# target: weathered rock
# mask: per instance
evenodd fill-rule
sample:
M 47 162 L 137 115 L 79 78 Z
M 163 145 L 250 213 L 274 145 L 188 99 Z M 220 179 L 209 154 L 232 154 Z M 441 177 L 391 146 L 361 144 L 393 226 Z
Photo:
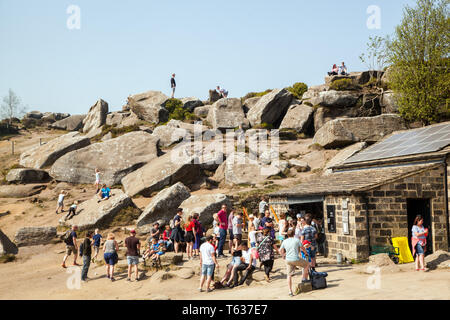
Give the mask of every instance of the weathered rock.
M 326 122 L 339 118 L 348 118 L 362 116 L 364 115 L 360 114 L 361 109 L 357 106 L 353 107 L 320 107 L 315 110 L 314 115 L 314 128 L 316 133 Z
M 145 234 L 149 232 L 152 225 L 155 221 L 162 219 L 168 221 L 173 218 L 177 209 L 183 201 L 190 197 L 190 191 L 183 183 L 179 182 L 172 186 L 161 191 L 155 196 L 143 211 L 137 222 L 137 229 L 140 234 Z
M 43 145 L 30 148 L 21 154 L 20 159 L 20 165 L 30 168 L 41 169 L 45 167 L 50 166 L 58 159 L 67 153 L 87 146 L 90 144 L 90 140 L 86 137 L 81 136 L 78 132 L 71 132 L 52 140 Z
M 47 172 L 43 170 L 23 168 L 19 168 L 21 169 L 13 169 L 9 171 L 5 179 L 9 182 L 30 183 L 36 182 L 46 181 L 49 177 L 49 176 Z
M 24 185 L 6 185 L 0 186 L 0 198 L 23 198 L 35 195 L 39 193 L 46 188 L 46 186 L 41 184 L 28 184 Z
M 319 86 L 312 86 L 308 88 L 308 91 L 303 94 L 302 99 L 302 103 L 304 104 L 312 107 L 317 105 L 320 104 L 321 100 L 319 97 L 320 92 L 326 91 L 330 88 L 326 85 L 321 85 Z
M 248 113 L 247 112 L 254 107 L 261 98 L 262 97 L 253 97 L 245 100 L 244 103 L 243 108 L 244 106 L 244 112 Z
M 48 244 L 51 240 L 55 238 L 57 234 L 57 231 L 55 227 L 23 227 L 18 230 L 15 235 L 15 239 L 14 241 L 18 247 L 35 245 Z
M 156 124 L 167 121 L 169 114 L 168 110 L 164 107 L 169 98 L 160 91 L 149 91 L 144 93 L 133 95 L 128 98 L 128 104 L 129 109 L 135 113 L 139 119 L 147 121 Z
M 207 118 L 207 121 L 211 124 L 214 129 L 231 129 L 236 128 L 244 124 L 245 115 L 242 106 L 240 99 L 236 98 L 222 98 L 213 104 L 209 111 Z
M 39 120 L 40 119 L 43 117 L 43 113 L 38 111 L 30 111 L 32 112 L 28 112 L 24 117 L 24 119 L 26 118 Z
M 135 206 L 130 197 L 121 190 L 119 189 L 113 189 L 111 192 L 111 197 L 107 200 L 98 202 L 99 198 L 96 196 L 82 203 L 78 206 L 77 213 L 72 219 L 65 221 L 62 217 L 59 224 L 69 226 L 77 225 L 80 231 L 96 228 L 103 228 L 108 227 L 115 217 L 121 214 L 121 211 L 130 207 L 135 210 L 139 210 Z
M 213 177 L 213 180 L 224 183 L 226 185 L 255 184 L 264 182 L 269 177 L 279 174 L 281 171 L 279 167 L 278 168 L 274 162 L 269 165 L 264 165 L 253 159 L 252 159 L 246 154 L 232 153 L 224 163 L 220 165 Z
M 181 203 L 180 206 L 183 210 L 183 217 L 187 218 L 188 215 L 196 213 L 200 214 L 199 220 L 203 225 L 207 225 L 211 224 L 213 219 L 213 215 L 221 210 L 222 205 L 225 204 L 231 209 L 232 203 L 228 197 L 224 194 L 217 194 L 192 195 Z
M 1 255 L 10 254 L 16 254 L 18 253 L 18 249 L 16 245 L 0 230 L 0 257 Z
M 426 267 L 432 270 L 437 269 L 446 269 L 450 268 L 450 253 L 442 250 L 437 250 L 437 251 L 425 257 L 425 261 Z
M 383 109 L 383 113 L 397 113 L 399 112 L 399 108 L 395 100 L 393 91 L 387 91 L 385 92 L 384 92 L 381 99 L 380 104 Z
M 175 265 L 181 263 L 183 260 L 183 253 L 167 252 L 159 258 L 162 264 L 168 264 Z
M 155 191 L 160 190 L 166 186 L 174 184 L 177 182 L 182 181 L 186 184 L 193 182 L 199 175 L 199 167 L 193 164 L 194 157 L 189 157 L 183 152 L 179 154 L 178 146 L 162 156 L 152 160 L 144 166 L 124 177 L 121 181 L 127 193 L 131 196 L 139 194 L 148 195 Z
M 280 129 L 295 129 L 299 133 L 304 133 L 308 132 L 312 123 L 313 116 L 314 112 L 314 109 L 304 104 L 292 104 L 289 108 L 280 126 Z
M 104 142 L 94 144 L 67 154 L 56 161 L 51 168 L 50 175 L 57 180 L 74 183 L 95 183 L 95 178 L 94 172 L 97 167 L 101 173 L 101 181 L 109 185 L 119 184 L 123 177 L 157 157 L 158 152 L 157 147 L 157 140 L 151 135 L 145 132 L 139 131 L 135 131 Z
M 211 109 L 212 105 L 205 105 L 207 106 L 198 107 L 194 109 L 194 114 L 199 117 L 203 118 L 207 117 L 208 114 L 210 109 Z
M 373 78 L 378 79 L 376 78 L 382 79 L 383 75 L 384 75 L 384 71 L 380 71 L 372 70 L 372 71 L 352 72 L 349 74 L 353 77 L 355 77 L 355 80 L 356 84 L 362 85 L 368 83 L 371 78 Z
M 331 174 L 332 172 L 332 167 L 337 166 L 343 164 L 346 160 L 367 147 L 369 145 L 365 142 L 358 142 L 343 149 L 334 157 L 327 163 L 325 167 L 326 171 L 325 170 L 325 175 Z
M 188 97 L 186 98 L 182 98 L 181 100 L 183 104 L 183 108 L 189 110 L 187 111 L 192 112 L 198 107 L 203 106 L 203 102 L 199 99 L 195 97 Z
M 291 159 L 287 162 L 289 163 L 289 167 L 294 169 L 298 171 L 299 172 L 306 172 L 310 170 L 310 166 L 309 165 L 306 161 L 295 159 Z
M 320 105 L 327 107 L 351 107 L 355 105 L 360 97 L 360 93 L 352 91 L 342 91 L 330 90 L 328 91 L 324 91 L 319 93 Z
M 195 273 L 194 272 L 192 268 L 191 268 L 186 267 L 179 270 L 172 272 L 175 276 L 181 279 L 189 279 L 193 277 Z
M 115 126 L 118 128 L 128 127 L 131 126 L 138 125 L 141 121 L 135 113 L 131 111 L 127 112 L 113 112 L 108 114 L 106 120 L 106 125 Z
M 64 119 L 68 118 L 71 115 L 67 113 L 59 113 L 45 112 L 41 118 L 42 122 L 51 124 Z
M 73 115 L 63 119 L 55 122 L 50 125 L 51 128 L 70 131 L 77 131 L 82 128 L 83 124 L 83 121 L 86 116 L 87 115 Z
M 155 128 L 152 135 L 159 141 L 158 143 L 159 147 L 164 148 L 171 146 L 172 144 L 180 142 L 184 139 L 187 141 L 191 140 L 191 134 L 188 130 L 167 125 L 163 125 Z
M 287 111 L 292 100 L 292 94 L 285 89 L 276 89 L 271 92 L 265 95 L 257 102 L 255 106 L 251 108 L 247 114 L 247 118 L 252 126 L 260 125 L 264 123 L 275 125 L 280 124 Z
M 395 131 L 407 129 L 403 120 L 403 119 L 397 115 L 391 114 L 387 114 L 374 117 L 352 118 L 342 118 L 333 120 L 328 122 L 321 128 L 317 131 L 312 142 L 318 144 L 326 148 L 342 147 L 359 141 L 374 142 L 378 141 L 387 135 Z
M 83 127 L 82 132 L 84 133 L 93 134 L 93 132 L 97 132 L 106 122 L 106 118 L 108 113 L 108 103 L 101 99 L 99 99 L 90 109 L 86 116 L 83 120 Z
M 104 135 L 101 139 L 102 142 L 106 142 L 105 141 L 113 139 L 113 136 L 111 132 L 108 132 L 108 133 Z
M 214 103 L 220 99 L 221 99 L 221 95 L 215 90 L 209 90 L 209 104 L 213 104 Z

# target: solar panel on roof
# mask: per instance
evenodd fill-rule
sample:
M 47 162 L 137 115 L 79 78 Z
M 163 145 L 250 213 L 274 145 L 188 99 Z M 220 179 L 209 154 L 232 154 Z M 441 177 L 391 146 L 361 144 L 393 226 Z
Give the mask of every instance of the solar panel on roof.
M 450 122 L 440 124 L 412 130 L 395 133 L 370 147 L 351 157 L 343 163 L 354 163 L 373 160 L 377 160 L 390 158 L 438 151 L 447 146 L 450 145 Z

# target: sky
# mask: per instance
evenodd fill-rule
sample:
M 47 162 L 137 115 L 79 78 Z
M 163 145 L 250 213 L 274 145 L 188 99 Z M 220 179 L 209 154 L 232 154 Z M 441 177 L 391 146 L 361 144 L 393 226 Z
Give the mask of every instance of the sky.
M 401 20 L 404 5 L 414 5 L 414 0 L 318 0 L 314 1 L 298 0 L 229 0 L 225 1 L 209 0 L 141 0 L 118 1 L 96 0 L 42 0 L 38 1 L 0 0 L 0 97 L 5 96 L 10 88 L 19 96 L 28 110 L 84 114 L 100 97 L 108 102 L 110 111 L 120 110 L 129 95 L 156 89 L 170 96 L 170 75 L 176 73 L 177 86 L 176 97 L 196 97 L 207 100 L 209 90 L 219 85 L 228 90 L 230 97 L 240 97 L 249 92 L 289 86 L 296 82 L 305 82 L 309 86 L 321 84 L 333 63 L 345 62 L 350 72 L 368 69 L 358 58 L 365 51 L 369 36 L 392 34 Z M 373 5 L 380 9 L 379 29 L 367 28 L 367 22 L 372 15 L 367 13 L 368 7 Z M 79 20 L 74 19 L 74 12 L 66 12 L 71 5 L 79 7 Z M 79 29 L 68 29 L 68 20 L 72 23 L 79 21 Z

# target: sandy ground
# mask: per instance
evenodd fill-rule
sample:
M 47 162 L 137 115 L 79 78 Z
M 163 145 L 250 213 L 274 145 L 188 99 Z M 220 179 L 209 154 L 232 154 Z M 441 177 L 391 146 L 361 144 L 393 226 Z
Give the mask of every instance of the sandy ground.
M 450 272 L 443 270 L 437 270 L 426 272 L 417 272 L 413 270 L 413 264 L 401 265 L 400 272 L 384 274 L 381 270 L 379 289 L 369 289 L 367 283 L 372 277 L 362 272 L 367 268 L 363 265 L 350 265 L 322 264 L 317 270 L 329 272 L 327 289 L 303 293 L 291 298 L 288 295 L 284 262 L 281 258 L 276 259 L 271 282 L 252 282 L 236 288 L 215 290 L 210 293 L 201 293 L 197 291 L 200 276 L 196 275 L 189 279 L 172 278 L 167 280 L 160 280 L 150 271 L 141 274 L 142 280 L 138 282 L 125 282 L 126 274 L 122 272 L 117 273 L 115 282 L 109 281 L 105 276 L 104 267 L 92 266 L 89 272 L 90 281 L 82 283 L 78 289 L 73 279 L 79 277 L 80 267 L 65 270 L 60 267 L 64 248 L 63 244 L 50 245 L 21 248 L 17 261 L 0 265 L 0 299 L 88 299 L 161 299 L 214 300 L 279 299 L 283 300 L 294 299 L 340 299 L 350 300 L 367 299 L 428 299 L 433 300 L 450 298 Z M 199 264 L 198 260 L 183 262 L 182 268 L 192 268 Z M 221 259 L 218 274 L 222 276 L 228 259 Z M 301 278 L 300 270 L 294 277 L 294 283 L 298 283 Z M 264 272 L 257 270 L 254 278 L 261 278 Z M 74 284 L 75 288 L 69 289 L 67 283 Z M 324 260 L 319 257 L 319 263 Z

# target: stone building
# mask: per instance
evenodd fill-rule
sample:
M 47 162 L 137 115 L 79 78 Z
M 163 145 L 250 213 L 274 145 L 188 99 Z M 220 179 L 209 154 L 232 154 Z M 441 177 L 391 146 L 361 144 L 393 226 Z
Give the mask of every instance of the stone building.
M 324 228 L 326 235 L 326 249 L 329 256 L 334 256 L 340 251 L 346 259 L 364 259 L 368 257 L 373 245 L 389 245 L 391 237 L 411 237 L 411 230 L 415 216 L 421 214 L 424 218 L 424 225 L 430 229 L 428 240 L 427 253 L 449 249 L 449 215 L 448 211 L 450 160 L 450 122 L 422 128 L 396 132 L 377 143 L 346 160 L 343 164 L 334 167 L 331 175 L 319 177 L 286 190 L 281 190 L 270 194 L 270 203 L 279 213 L 288 209 L 298 212 L 308 212 L 319 218 L 324 218 Z

